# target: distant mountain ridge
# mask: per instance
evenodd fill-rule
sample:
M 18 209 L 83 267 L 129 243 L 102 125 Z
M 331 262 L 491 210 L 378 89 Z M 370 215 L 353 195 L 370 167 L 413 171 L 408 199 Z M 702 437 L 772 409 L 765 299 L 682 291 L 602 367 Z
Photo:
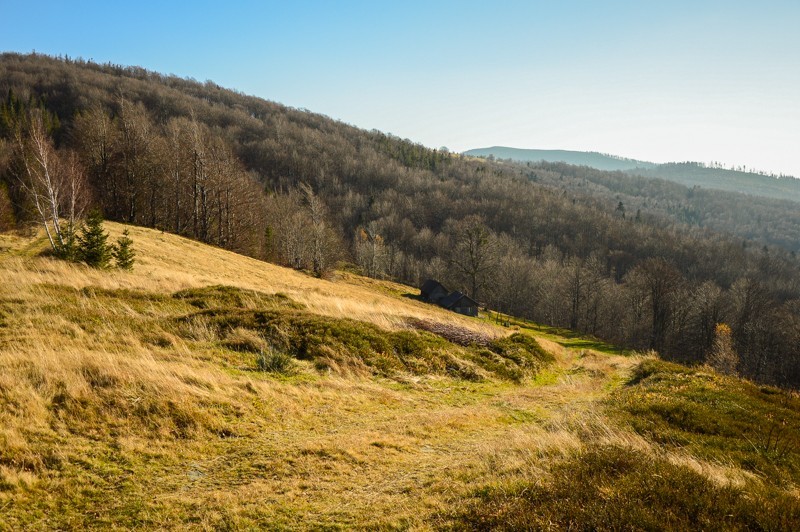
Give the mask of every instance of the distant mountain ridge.
M 667 163 L 658 165 L 654 168 L 631 172 L 646 177 L 658 178 L 682 184 L 689 187 L 698 186 L 705 188 L 722 190 L 769 198 L 790 200 L 800 203 L 800 179 L 790 176 L 775 176 L 752 172 L 715 167 L 693 162 Z
M 658 167 L 655 163 L 625 158 L 597 152 L 588 152 L 565 150 L 522 149 L 498 146 L 475 149 L 464 152 L 465 155 L 480 157 L 492 156 L 497 159 L 510 159 L 525 162 L 560 162 L 580 166 L 585 166 L 608 171 L 625 171 L 639 169 L 650 169 Z
M 464 155 L 479 157 L 493 157 L 497 159 L 509 159 L 520 162 L 562 162 L 568 164 L 593 168 L 606 171 L 621 171 L 646 177 L 663 179 L 690 187 L 698 186 L 704 188 L 736 192 L 756 196 L 800 202 L 800 180 L 791 176 L 776 176 L 742 170 L 727 169 L 694 162 L 677 162 L 660 164 L 593 152 L 558 150 L 523 149 L 496 146 L 465 151 Z

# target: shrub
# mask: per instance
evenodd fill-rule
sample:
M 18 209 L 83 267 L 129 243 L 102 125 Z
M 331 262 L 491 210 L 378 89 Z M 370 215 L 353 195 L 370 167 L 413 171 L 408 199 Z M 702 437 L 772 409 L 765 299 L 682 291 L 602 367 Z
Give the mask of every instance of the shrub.
M 490 374 L 503 379 L 518 381 L 533 374 L 552 359 L 530 336 L 519 334 L 494 342 L 492 351 L 475 345 L 461 346 L 430 332 L 415 330 L 388 331 L 375 325 L 350 319 L 322 316 L 308 312 L 285 296 L 278 294 L 271 295 L 225 286 L 212 286 L 181 291 L 172 296 L 202 310 L 179 319 L 179 327 L 189 338 L 200 340 L 205 337 L 195 332 L 211 331 L 208 341 L 218 341 L 224 336 L 221 344 L 233 350 L 259 352 L 259 364 L 270 364 L 271 354 L 266 351 L 262 357 L 260 344 L 263 340 L 277 351 L 286 353 L 297 359 L 310 361 L 318 369 L 346 375 L 374 375 L 393 376 L 405 372 L 417 375 L 433 374 L 446 375 L 471 381 L 481 380 Z
M 521 333 L 514 333 L 512 335 L 494 340 L 488 346 L 491 351 L 502 357 L 510 360 L 523 368 L 537 369 L 545 364 L 553 361 L 554 357 L 549 353 L 543 350 L 536 340 L 536 339 L 529 335 Z
M 240 308 L 259 309 L 276 307 L 300 309 L 304 306 L 293 301 L 286 295 L 279 293 L 271 294 L 222 285 L 216 285 L 207 287 L 186 289 L 173 294 L 173 298 L 186 301 L 191 305 L 200 309 L 227 309 Z

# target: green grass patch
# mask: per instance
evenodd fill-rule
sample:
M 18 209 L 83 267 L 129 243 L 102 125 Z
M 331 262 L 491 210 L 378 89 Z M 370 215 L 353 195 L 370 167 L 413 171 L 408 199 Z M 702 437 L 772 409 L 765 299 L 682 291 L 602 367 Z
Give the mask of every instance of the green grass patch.
M 563 373 L 563 371 L 554 369 L 553 367 L 547 367 L 536 374 L 532 381 L 533 385 L 540 386 L 553 385 L 557 383 L 560 377 Z
M 685 448 L 697 456 L 726 463 L 731 462 L 772 482 L 783 485 L 800 482 L 800 400 L 795 396 L 775 388 L 760 386 L 735 378 L 721 376 L 708 369 L 694 369 L 658 360 L 646 360 L 636 367 L 628 384 L 617 392 L 610 402 L 623 414 L 623 419 L 639 433 L 653 441 L 668 446 Z
M 633 354 L 632 351 L 613 345 L 593 337 L 567 329 L 535 324 L 531 322 L 527 322 L 524 328 L 528 329 L 535 334 L 551 340 L 567 348 L 583 350 L 585 349 L 597 351 L 613 355 L 622 355 L 627 356 Z

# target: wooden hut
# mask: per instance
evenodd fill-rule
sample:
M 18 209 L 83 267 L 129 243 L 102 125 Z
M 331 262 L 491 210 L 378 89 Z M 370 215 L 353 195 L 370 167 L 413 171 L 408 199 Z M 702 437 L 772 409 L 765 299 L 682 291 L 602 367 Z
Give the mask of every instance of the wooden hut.
M 448 295 L 448 291 L 442 284 L 435 280 L 431 279 L 425 281 L 421 288 L 421 296 L 423 300 L 432 303 L 437 303 Z
M 443 307 L 454 312 L 470 316 L 478 316 L 478 302 L 466 295 L 458 291 L 455 291 L 439 301 L 438 304 Z

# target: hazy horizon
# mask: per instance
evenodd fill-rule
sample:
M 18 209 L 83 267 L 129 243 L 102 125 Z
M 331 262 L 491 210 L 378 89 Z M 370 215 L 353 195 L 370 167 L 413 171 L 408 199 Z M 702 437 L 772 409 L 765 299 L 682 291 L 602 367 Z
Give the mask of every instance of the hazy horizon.
M 27 2 L 6 2 L 0 49 L 22 53 L 36 52 L 141 67 L 167 74 L 212 81 L 227 88 L 323 114 L 366 129 L 377 129 L 433 147 L 445 146 L 457 152 L 489 146 L 591 151 L 658 163 L 677 161 L 717 162 L 766 172 L 800 175 L 800 156 L 794 146 L 800 121 L 800 54 L 800 37 L 793 29 L 800 7 L 787 1 L 753 5 L 743 2 L 680 2 L 654 6 L 631 2 L 591 3 L 500 2 L 487 6 L 477 2 L 410 2 L 399 4 L 300 2 L 246 2 L 222 8 L 211 2 L 192 3 L 192 9 L 149 2 L 121 6 L 84 1 L 74 5 L 42 1 L 31 18 Z

